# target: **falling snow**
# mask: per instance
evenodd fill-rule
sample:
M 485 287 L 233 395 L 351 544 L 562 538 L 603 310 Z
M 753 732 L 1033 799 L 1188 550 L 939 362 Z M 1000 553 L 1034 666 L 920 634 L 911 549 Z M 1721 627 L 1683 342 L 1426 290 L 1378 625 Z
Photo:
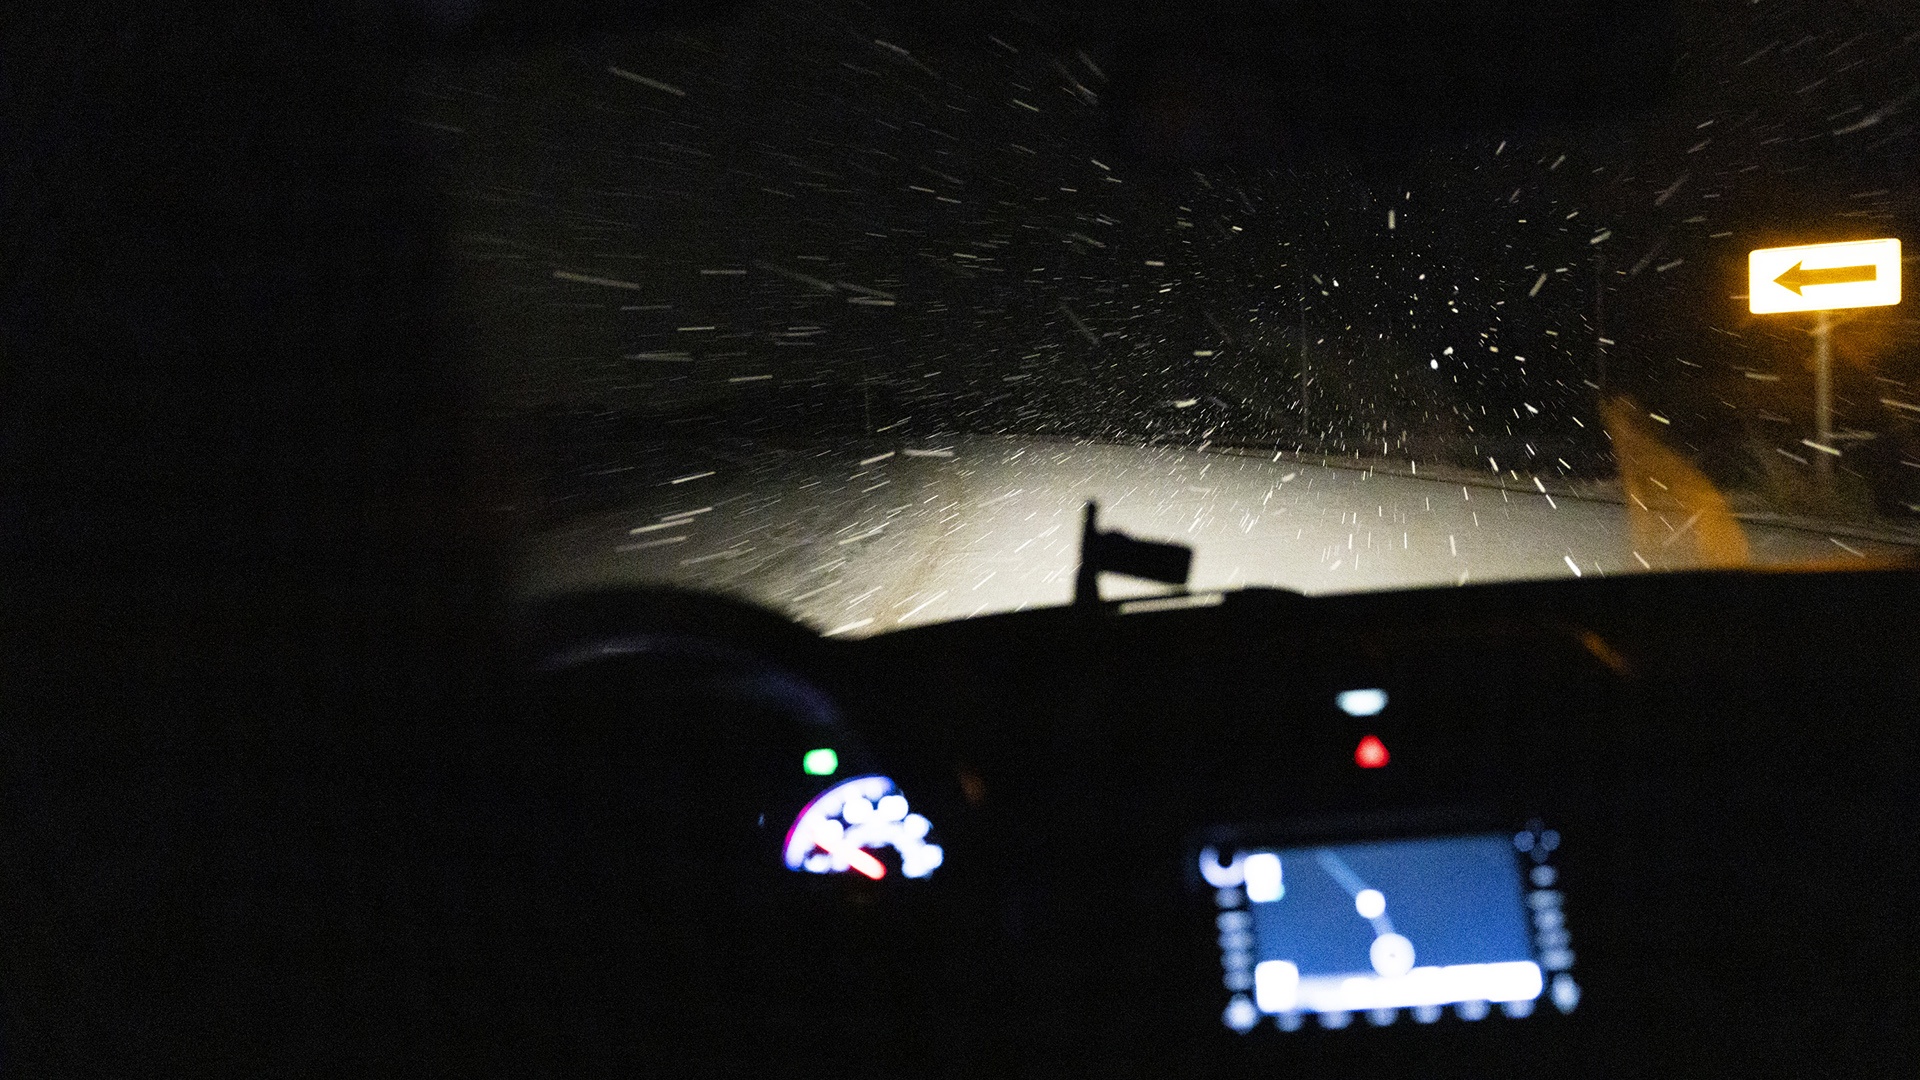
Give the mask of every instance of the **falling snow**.
M 1061 598 L 1070 587 L 1079 500 L 1100 493 L 1131 526 L 1198 545 L 1197 572 L 1318 591 L 1459 579 L 1463 559 L 1475 580 L 1673 567 L 1681 549 L 1630 548 L 1588 514 L 1620 516 L 1628 505 L 1601 400 L 1624 394 L 1662 439 L 1747 511 L 1803 510 L 1817 476 L 1837 476 L 1853 519 L 1880 529 L 1920 520 L 1920 384 L 1914 324 L 1877 310 L 1839 329 L 1831 435 L 1812 429 L 1806 336 L 1791 319 L 1747 315 L 1736 267 L 1789 202 L 1817 235 L 1875 235 L 1914 213 L 1916 39 L 1867 9 L 1769 3 L 1691 28 L 1670 111 L 1634 134 L 1493 132 L 1422 146 L 1381 183 L 1315 157 L 1166 170 L 1113 143 L 1108 118 L 1116 58 L 1097 41 L 1067 43 L 1011 22 L 970 43 L 930 37 L 859 4 L 822 3 L 747 10 L 679 32 L 579 49 L 542 62 L 442 58 L 417 81 L 417 123 L 454 189 L 458 297 L 485 361 L 474 380 L 485 406 L 536 433 L 539 527 L 646 508 L 595 544 L 616 566 L 749 593 L 847 634 Z M 1356 485 L 1378 488 L 1382 537 L 1324 531 Z M 919 580 L 907 567 L 937 551 L 968 579 L 859 597 L 854 581 Z M 1490 480 L 1505 499 L 1426 503 L 1438 483 Z M 711 512 L 662 520 L 683 497 Z M 1599 537 L 1566 554 L 1565 529 Z

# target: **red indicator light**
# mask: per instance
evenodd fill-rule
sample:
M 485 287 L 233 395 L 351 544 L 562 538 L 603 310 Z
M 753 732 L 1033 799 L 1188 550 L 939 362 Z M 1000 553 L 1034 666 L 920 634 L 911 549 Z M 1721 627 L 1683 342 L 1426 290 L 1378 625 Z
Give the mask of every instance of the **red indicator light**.
M 1385 766 L 1390 760 L 1389 752 L 1380 739 L 1370 733 L 1362 739 L 1355 750 L 1354 759 L 1361 768 L 1379 768 Z
M 848 852 L 850 864 L 852 868 L 873 880 L 878 880 L 884 877 L 886 873 L 886 866 L 877 859 L 863 850 L 855 849 Z
M 816 835 L 815 843 L 820 847 L 835 855 L 844 855 L 852 869 L 874 880 L 879 880 L 886 875 L 886 866 L 865 850 L 851 846 L 839 837 L 831 841 L 824 837 Z

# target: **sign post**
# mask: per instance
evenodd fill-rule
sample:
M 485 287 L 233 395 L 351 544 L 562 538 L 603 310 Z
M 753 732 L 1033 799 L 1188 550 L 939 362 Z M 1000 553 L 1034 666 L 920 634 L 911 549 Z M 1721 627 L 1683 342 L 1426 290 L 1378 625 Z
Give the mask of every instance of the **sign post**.
M 1834 446 L 1831 427 L 1830 335 L 1831 323 L 1828 310 L 1822 308 L 1816 312 L 1814 365 L 1815 371 L 1814 405 L 1816 450 Z M 1823 487 L 1830 484 L 1832 475 L 1831 454 L 1823 450 L 1816 454 L 1816 470 Z
M 1835 309 L 1898 304 L 1900 297 L 1900 242 L 1895 238 L 1751 250 L 1749 257 L 1749 309 L 1756 314 L 1815 311 L 1814 342 L 1814 439 L 1802 441 L 1817 452 L 1816 468 L 1823 486 L 1831 480 L 1832 458 L 1839 456 L 1831 428 L 1830 311 Z

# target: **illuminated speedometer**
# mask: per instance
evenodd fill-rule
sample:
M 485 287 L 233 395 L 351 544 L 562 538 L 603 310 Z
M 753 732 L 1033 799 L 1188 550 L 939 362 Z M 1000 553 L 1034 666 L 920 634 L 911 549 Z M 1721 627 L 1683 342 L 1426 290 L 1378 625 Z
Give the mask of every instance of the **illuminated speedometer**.
M 852 778 L 824 791 L 807 804 L 788 831 L 783 858 L 789 869 L 820 874 L 854 871 L 876 880 L 886 876 L 886 866 L 871 852 L 891 847 L 898 853 L 903 876 L 923 879 L 940 866 L 945 856 L 941 847 L 928 841 L 931 824 L 925 816 L 910 811 L 907 800 L 890 779 L 876 774 Z

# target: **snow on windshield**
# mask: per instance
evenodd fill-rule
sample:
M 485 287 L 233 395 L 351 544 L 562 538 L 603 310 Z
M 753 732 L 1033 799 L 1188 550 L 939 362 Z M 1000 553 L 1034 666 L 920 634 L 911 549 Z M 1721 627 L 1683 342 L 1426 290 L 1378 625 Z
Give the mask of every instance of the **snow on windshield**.
M 1834 313 L 1825 428 L 1816 425 L 1810 316 L 1749 314 L 1744 273 L 1751 248 L 1903 234 L 1913 219 L 1920 23 L 1870 5 L 1777 2 L 1685 13 L 1672 93 L 1654 113 L 1542 136 L 1518 129 L 1412 142 L 1386 169 L 1313 154 L 1213 155 L 1219 118 L 1188 110 L 1176 93 L 1146 102 L 1152 139 L 1198 147 L 1174 168 L 1115 126 L 1113 45 L 1016 24 L 975 35 L 938 35 L 854 3 L 757 5 L 671 32 L 435 63 L 414 82 L 415 128 L 450 197 L 457 293 L 479 401 L 515 450 L 536 589 L 643 579 L 728 590 L 850 634 L 1065 599 L 1082 499 L 1101 497 L 1124 528 L 1197 546 L 1196 586 L 1264 584 L 1328 591 L 1766 561 L 1852 560 L 1902 550 L 1920 516 L 1920 333 L 1902 305 Z

